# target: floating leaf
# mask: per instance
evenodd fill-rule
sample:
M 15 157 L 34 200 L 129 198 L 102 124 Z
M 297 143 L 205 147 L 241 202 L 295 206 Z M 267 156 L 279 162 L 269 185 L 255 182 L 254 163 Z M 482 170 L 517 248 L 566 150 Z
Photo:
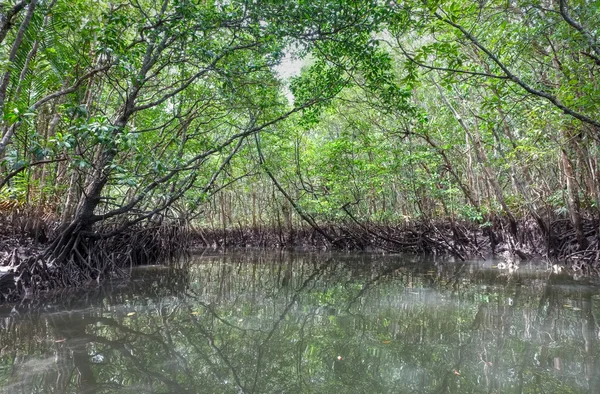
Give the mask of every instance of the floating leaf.
M 126 315 L 129 317 L 129 316 L 133 316 L 137 313 L 135 312 L 130 312 Z

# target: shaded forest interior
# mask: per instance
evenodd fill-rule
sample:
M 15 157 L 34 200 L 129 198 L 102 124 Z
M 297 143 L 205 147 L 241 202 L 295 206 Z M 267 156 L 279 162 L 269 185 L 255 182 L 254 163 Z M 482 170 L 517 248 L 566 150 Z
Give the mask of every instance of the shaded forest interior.
M 192 245 L 211 246 L 309 247 L 447 254 L 459 259 L 500 254 L 510 259 L 549 258 L 568 262 L 578 269 L 593 269 L 600 259 L 600 107 L 599 0 L 470 1 L 280 0 L 201 2 L 187 0 L 137 1 L 8 0 L 0 3 L 0 287 L 5 294 L 23 294 L 30 290 L 75 285 L 125 273 L 129 267 L 168 258 Z

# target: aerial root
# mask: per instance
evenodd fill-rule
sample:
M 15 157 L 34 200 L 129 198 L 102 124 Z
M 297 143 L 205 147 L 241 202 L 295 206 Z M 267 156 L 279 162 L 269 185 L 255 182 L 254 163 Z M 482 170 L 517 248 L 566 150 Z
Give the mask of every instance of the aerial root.
M 34 293 L 64 287 L 76 287 L 91 283 L 97 283 L 108 277 L 127 277 L 132 267 L 160 262 L 168 263 L 179 257 L 182 251 L 186 250 L 189 239 L 184 228 L 171 225 L 161 225 L 161 226 L 130 228 L 127 233 L 107 238 L 94 237 L 81 232 L 61 233 L 47 248 L 28 256 L 20 256 L 16 249 L 3 265 L 10 267 L 7 273 L 0 277 L 0 301 L 17 299 L 28 293 Z M 109 228 L 104 231 L 108 233 L 113 229 Z

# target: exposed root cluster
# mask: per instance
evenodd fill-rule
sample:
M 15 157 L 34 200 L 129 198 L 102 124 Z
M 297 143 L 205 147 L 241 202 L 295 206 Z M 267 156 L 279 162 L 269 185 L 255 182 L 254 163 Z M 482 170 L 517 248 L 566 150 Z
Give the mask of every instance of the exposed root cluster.
M 570 264 L 575 270 L 598 270 L 600 267 L 600 222 L 596 220 L 586 220 L 583 225 L 585 237 L 587 238 L 587 247 L 581 249 L 578 244 L 575 232 L 569 221 L 563 220 L 554 222 L 552 225 L 553 234 L 551 255 L 556 256 Z
M 133 227 L 117 235 L 104 238 L 101 234 L 114 234 L 114 228 L 108 228 L 88 234 L 80 231 L 59 233 L 55 240 L 44 247 L 14 247 L 10 253 L 4 253 L 0 258 L 0 302 L 20 298 L 27 294 L 56 288 L 75 287 L 92 282 L 98 282 L 109 277 L 123 277 L 129 274 L 131 267 L 158 262 L 164 262 L 179 255 L 188 248 L 189 239 L 185 229 L 175 225 L 163 224 L 151 227 Z
M 57 288 L 75 287 L 113 277 L 128 276 L 131 267 L 158 262 L 167 262 L 193 246 L 218 248 L 241 247 L 296 248 L 380 251 L 399 253 L 447 255 L 463 261 L 470 258 L 484 258 L 500 255 L 508 260 L 517 261 L 540 257 L 570 264 L 574 269 L 592 272 L 599 271 L 600 256 L 599 221 L 590 219 L 585 222 L 586 248 L 582 249 L 569 220 L 556 220 L 548 226 L 548 233 L 544 234 L 533 220 L 522 220 L 516 229 L 501 217 L 482 224 L 452 221 L 408 223 L 397 225 L 366 224 L 355 220 L 341 224 L 321 226 L 317 229 L 310 227 L 285 229 L 281 228 L 240 228 L 228 230 L 197 230 L 193 234 L 177 223 L 132 227 L 122 232 L 117 224 L 92 231 L 73 226 L 65 229 L 55 229 L 49 224 L 42 224 L 43 233 L 51 233 L 52 242 L 44 244 L 38 239 L 14 226 L 8 226 L 0 234 L 0 302 L 23 297 L 30 293 Z
M 552 223 L 548 234 L 544 234 L 533 220 L 523 220 L 518 223 L 516 234 L 506 219 L 498 218 L 482 224 L 467 222 L 448 221 L 411 223 L 398 225 L 364 224 L 355 221 L 338 225 L 321 226 L 321 230 L 327 233 L 332 243 L 310 227 L 289 230 L 281 228 L 241 228 L 226 230 L 197 230 L 196 243 L 199 247 L 223 248 L 228 247 L 305 247 L 317 249 L 378 250 L 396 253 L 406 253 L 450 255 L 460 260 L 476 257 L 486 258 L 499 255 L 511 260 L 527 260 L 533 258 L 542 258 L 573 263 L 594 268 L 600 260 L 598 221 L 590 219 L 585 224 L 589 248 L 579 251 L 575 232 L 568 220 L 558 220 Z

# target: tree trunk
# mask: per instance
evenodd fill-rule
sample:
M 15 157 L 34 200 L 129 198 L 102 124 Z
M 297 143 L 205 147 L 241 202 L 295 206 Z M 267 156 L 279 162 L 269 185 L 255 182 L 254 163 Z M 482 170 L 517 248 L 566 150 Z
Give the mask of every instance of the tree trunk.
M 582 250 L 586 249 L 588 245 L 587 238 L 585 237 L 582 220 L 580 209 L 579 190 L 575 176 L 575 173 L 571 162 L 565 149 L 561 149 L 561 154 L 562 162 L 565 174 L 568 196 L 567 201 L 569 212 L 573 226 L 574 227 L 578 243 L 579 249 Z
M 451 111 L 457 121 L 469 137 L 474 146 L 476 157 L 483 169 L 485 175 L 494 195 L 509 219 L 511 233 L 516 239 L 517 233 L 517 222 L 512 212 L 509 208 L 504 197 L 504 194 L 496 177 L 489 166 L 487 156 L 481 142 L 478 130 L 471 131 L 458 112 L 446 97 L 440 85 L 434 80 L 433 81 L 437 88 L 442 99 Z
M 31 0 L 27 8 L 27 12 L 13 43 L 9 56 L 7 60 L 9 64 L 14 63 L 17 55 L 17 52 L 22 42 L 30 23 L 37 4 L 37 0 Z M 0 112 L 3 108 L 5 103 L 8 86 L 10 82 L 11 73 L 12 69 L 10 66 L 4 74 L 0 83 Z M 4 135 L 0 147 L 0 154 L 8 142 L 9 141 L 4 141 Z

